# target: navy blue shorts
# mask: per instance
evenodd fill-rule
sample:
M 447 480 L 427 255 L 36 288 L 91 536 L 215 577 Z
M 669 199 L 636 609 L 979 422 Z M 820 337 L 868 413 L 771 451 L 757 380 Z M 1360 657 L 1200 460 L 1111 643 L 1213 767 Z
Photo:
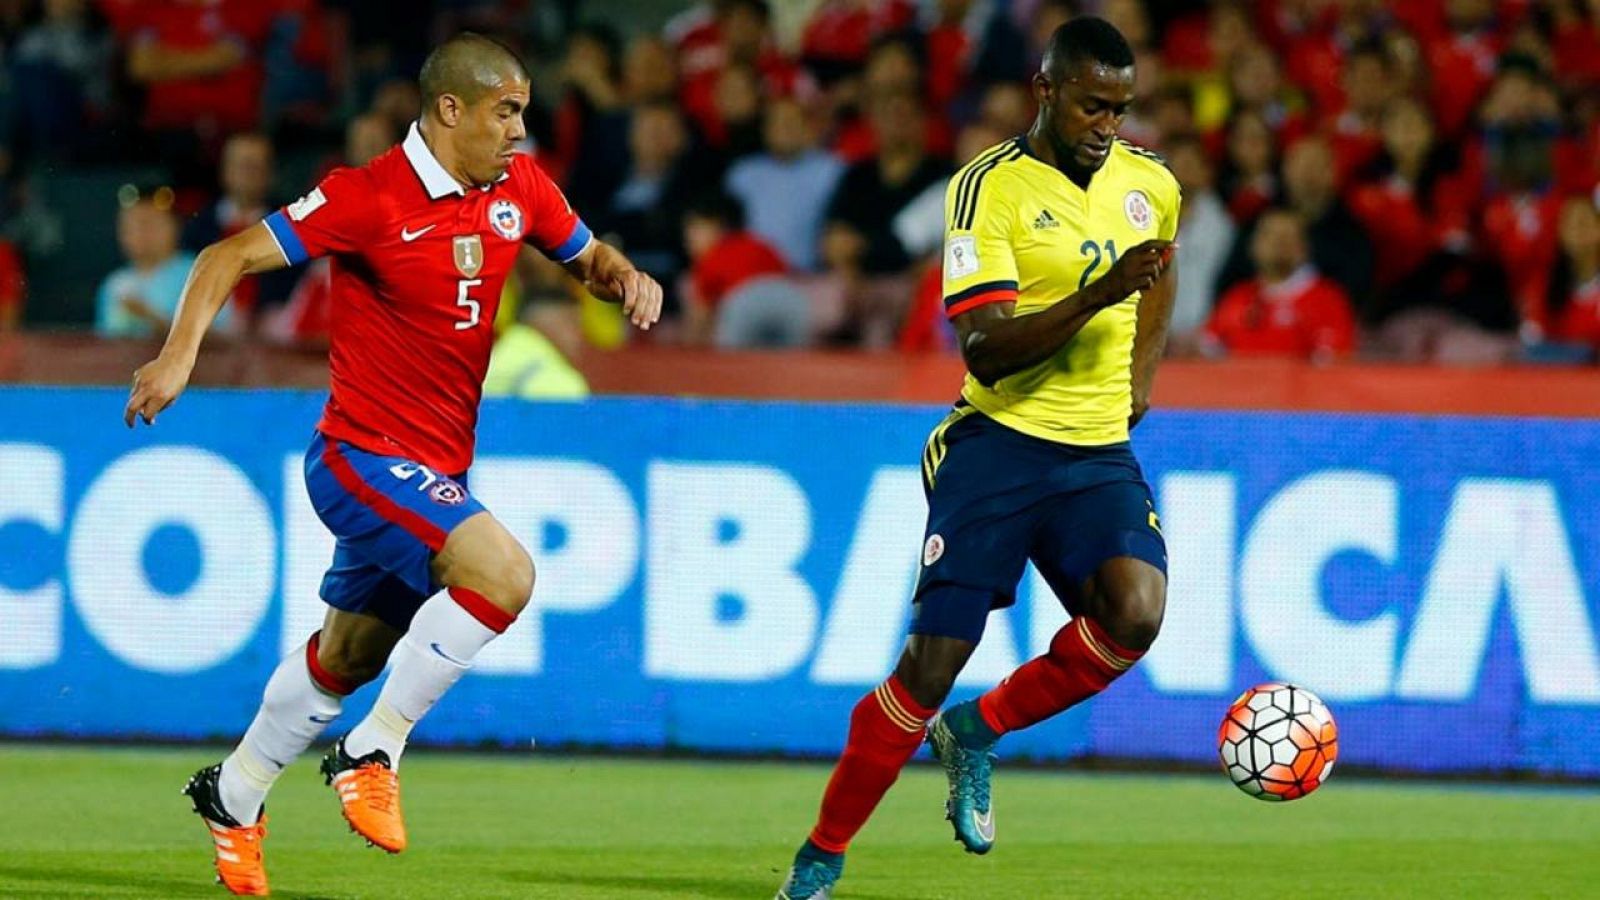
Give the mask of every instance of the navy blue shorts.
M 485 508 L 468 492 L 464 473 L 450 477 L 406 458 L 371 453 L 317 432 L 305 456 L 305 480 L 313 508 L 337 540 L 333 561 L 323 580 L 319 594 L 328 605 L 344 611 L 371 614 L 404 631 L 423 602 L 441 588 L 432 579 L 431 559 L 441 549 L 451 530 Z
M 1128 443 L 1099 447 L 1070 446 L 1033 437 L 1002 425 L 962 403 L 931 434 L 923 453 L 923 474 L 929 509 L 917 595 L 946 584 L 989 596 L 990 609 L 1011 606 L 1026 563 L 1031 560 L 1063 603 L 1070 603 L 1086 578 L 1108 559 L 1133 556 L 1166 572 L 1166 550 L 1148 486 Z

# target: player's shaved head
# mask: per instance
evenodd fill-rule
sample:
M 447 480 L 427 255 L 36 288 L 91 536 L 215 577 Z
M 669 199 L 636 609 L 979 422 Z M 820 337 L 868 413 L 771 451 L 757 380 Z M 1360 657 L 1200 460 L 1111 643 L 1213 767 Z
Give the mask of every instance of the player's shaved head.
M 514 80 L 529 81 L 526 68 L 514 51 L 498 41 L 483 35 L 471 32 L 462 32 L 445 41 L 432 51 L 423 64 L 419 79 L 425 109 L 433 109 L 439 97 L 448 94 L 458 97 L 467 104 L 472 104 L 501 85 Z
M 1068 76 L 1077 65 L 1086 64 L 1116 69 L 1133 66 L 1135 61 L 1132 49 L 1123 36 L 1113 25 L 1103 19 L 1085 16 L 1076 18 L 1062 25 L 1053 33 L 1042 60 L 1041 69 L 1055 81 Z

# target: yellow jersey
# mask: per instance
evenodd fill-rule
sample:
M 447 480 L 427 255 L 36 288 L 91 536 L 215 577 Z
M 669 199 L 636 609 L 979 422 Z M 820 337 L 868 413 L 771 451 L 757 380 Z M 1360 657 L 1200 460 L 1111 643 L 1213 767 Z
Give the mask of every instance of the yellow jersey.
M 985 303 L 1014 300 L 1018 318 L 1039 312 L 1104 276 L 1122 251 L 1151 238 L 1172 239 L 1176 233 L 1181 199 L 1177 181 L 1157 155 L 1118 139 L 1085 191 L 1063 173 L 1032 154 L 1020 136 L 979 154 L 953 177 L 946 192 L 943 291 L 946 314 L 952 318 Z M 1127 441 L 1131 405 L 1132 359 L 1139 295 L 1100 311 L 1054 356 L 985 387 L 968 373 L 961 396 L 973 407 L 1002 424 L 1035 437 L 1070 445 L 1101 446 Z

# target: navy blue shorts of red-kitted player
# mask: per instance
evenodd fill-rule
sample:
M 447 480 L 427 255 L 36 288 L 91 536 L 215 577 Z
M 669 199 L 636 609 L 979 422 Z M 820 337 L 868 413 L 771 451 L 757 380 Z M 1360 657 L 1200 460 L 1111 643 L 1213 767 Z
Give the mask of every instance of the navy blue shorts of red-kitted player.
M 1031 560 L 1055 593 L 1070 608 L 1086 580 L 1108 559 L 1132 556 L 1166 572 L 1166 549 L 1147 483 L 1128 442 L 1100 447 L 1071 446 L 1032 437 L 1001 424 L 962 403 L 931 434 L 923 453 L 923 477 L 929 504 L 912 632 L 978 641 L 989 610 L 1011 605 L 1026 563 Z
M 372 453 L 317 432 L 305 457 L 305 480 L 313 508 L 337 540 L 333 561 L 323 580 L 320 593 L 325 603 L 342 611 L 371 614 L 404 631 L 421 604 L 441 587 L 432 578 L 431 561 L 453 529 L 485 508 L 468 491 L 465 473 L 444 474 L 404 457 Z

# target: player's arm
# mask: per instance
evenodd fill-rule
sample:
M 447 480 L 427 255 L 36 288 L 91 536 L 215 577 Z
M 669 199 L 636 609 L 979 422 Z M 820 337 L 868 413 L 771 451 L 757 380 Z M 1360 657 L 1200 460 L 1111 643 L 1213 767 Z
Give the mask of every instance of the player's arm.
M 1064 347 L 1098 311 L 1125 299 L 1133 293 L 1151 288 L 1160 278 L 1167 261 L 1171 241 L 1150 239 L 1124 253 L 1105 276 L 1033 315 L 1014 317 L 1014 302 L 998 302 L 981 305 L 957 315 L 953 320 L 964 360 L 973 376 L 985 386 L 1044 361 Z M 1170 316 L 1170 296 L 1167 301 Z
M 1177 262 L 1173 260 L 1152 287 L 1144 291 L 1139 304 L 1132 359 L 1132 409 L 1129 421 L 1130 430 L 1139 423 L 1149 408 L 1149 400 L 1155 373 L 1166 347 L 1178 279 Z
M 602 300 L 621 303 L 623 312 L 637 327 L 647 331 L 659 318 L 662 305 L 662 288 L 653 278 L 637 269 L 620 251 L 600 240 L 592 240 L 582 252 L 564 264 L 568 272 L 583 283 L 590 292 Z
M 137 41 L 130 50 L 127 64 L 128 74 L 134 81 L 145 84 L 177 79 L 202 77 L 226 72 L 244 60 L 247 51 L 236 40 L 218 40 L 202 48 L 194 49 L 172 47 L 153 40 Z
M 662 289 L 654 279 L 639 270 L 617 249 L 596 238 L 575 212 L 559 188 L 537 164 L 529 161 L 524 169 L 525 198 L 532 213 L 531 227 L 524 240 L 561 265 L 599 299 L 622 304 L 623 312 L 636 327 L 647 330 L 659 319 L 662 305 Z
M 264 223 L 206 247 L 198 256 L 190 271 L 165 343 L 157 358 L 136 370 L 124 417 L 125 425 L 133 427 L 136 416 L 153 425 L 157 415 L 171 405 L 186 386 L 205 334 L 242 277 L 285 267 L 287 261 Z

